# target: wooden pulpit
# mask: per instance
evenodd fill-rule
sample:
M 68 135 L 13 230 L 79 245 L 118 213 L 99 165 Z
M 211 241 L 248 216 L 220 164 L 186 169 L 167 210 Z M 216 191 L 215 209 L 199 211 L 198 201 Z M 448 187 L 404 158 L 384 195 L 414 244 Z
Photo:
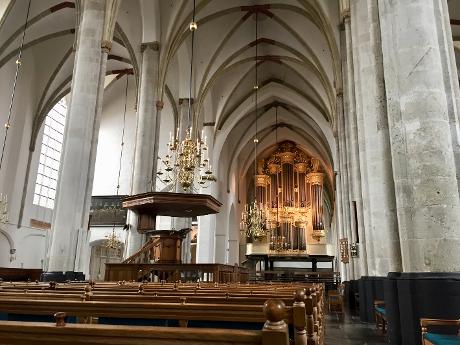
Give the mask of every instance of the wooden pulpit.
M 155 223 L 157 215 L 176 217 L 188 218 L 210 214 L 218 213 L 222 204 L 210 195 L 200 194 L 192 194 L 161 192 L 149 192 L 128 197 L 123 200 L 123 207 L 132 210 L 138 216 L 138 232 L 147 234 L 149 238 L 146 244 L 133 255 L 122 262 L 128 264 L 140 263 L 181 264 L 181 249 L 183 240 L 191 229 L 173 230 L 155 230 Z
M 150 251 L 150 263 L 159 263 L 164 264 L 168 263 L 177 264 L 181 263 L 181 249 L 183 240 L 191 229 L 183 229 L 179 231 L 162 230 L 158 230 L 150 233 L 150 240 L 153 244 Z

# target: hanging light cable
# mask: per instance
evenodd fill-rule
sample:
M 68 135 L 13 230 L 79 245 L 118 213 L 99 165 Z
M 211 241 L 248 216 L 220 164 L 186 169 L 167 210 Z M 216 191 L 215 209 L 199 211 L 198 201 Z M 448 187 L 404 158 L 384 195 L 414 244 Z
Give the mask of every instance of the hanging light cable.
M 191 53 L 189 83 L 189 99 L 187 119 L 187 128 L 185 133 L 180 133 L 180 129 L 181 125 L 179 124 L 175 134 L 170 133 L 170 139 L 167 145 L 168 151 L 162 161 L 165 168 L 165 174 L 160 168 L 157 174 L 164 183 L 168 184 L 173 181 L 173 185 L 180 185 L 184 192 L 196 192 L 195 182 L 199 184 L 200 188 L 206 188 L 216 181 L 208 158 L 205 153 L 208 149 L 206 142 L 195 133 L 193 126 L 194 115 L 192 96 L 195 35 L 198 26 L 195 21 L 196 9 L 195 0 L 193 4 L 192 21 L 189 26 L 191 33 Z M 179 135 L 184 137 L 179 139 Z
M 259 61 L 258 52 L 258 11 L 255 14 L 255 70 L 255 83 L 253 87 L 255 94 L 255 126 L 254 149 L 254 200 L 252 204 L 246 205 L 242 215 L 240 230 L 245 233 L 246 237 L 252 237 L 256 239 L 264 238 L 267 234 L 266 219 L 265 210 L 259 202 L 264 200 L 258 200 L 257 193 L 258 166 L 257 157 L 258 135 L 258 59 Z
M 16 69 L 14 78 L 12 94 L 11 93 L 9 109 L 7 120 L 5 124 L 5 133 L 0 160 L 0 169 L 1 171 L 4 155 L 8 134 L 9 129 L 11 126 L 11 121 L 12 113 L 14 102 L 15 94 L 19 73 L 20 68 L 22 64 L 22 57 L 25 38 L 26 31 L 28 27 L 28 22 L 30 11 L 31 4 L 31 0 L 29 0 L 27 9 L 25 22 L 20 45 L 19 50 L 18 56 L 16 60 Z
M 122 130 L 119 159 L 116 192 L 116 196 L 119 197 L 120 184 L 122 164 L 123 155 L 124 151 L 124 142 L 126 122 L 127 105 L 128 97 L 129 74 L 126 72 L 125 97 L 124 109 L 123 113 Z M 122 243 L 119 237 L 115 232 L 116 222 L 116 216 L 117 208 L 118 207 L 114 206 L 114 220 L 111 234 L 107 235 L 105 244 L 107 248 L 114 249 L 119 249 Z
M 192 129 L 193 131 L 191 122 L 192 120 L 192 108 L 193 110 L 192 103 L 192 95 L 193 73 L 194 51 L 195 32 L 197 29 L 197 23 L 195 22 L 196 8 L 195 0 L 193 0 L 192 22 L 190 23 L 189 28 L 191 32 L 191 55 L 190 64 L 189 87 L 189 91 L 188 114 L 188 127 L 191 133 Z M 189 134 L 192 135 L 192 133 Z
M 255 161 L 254 168 L 255 166 L 254 173 L 254 177 L 256 180 L 257 172 L 257 151 L 258 137 L 257 139 L 258 133 L 258 41 L 257 43 L 258 37 L 258 11 L 255 15 L 256 17 L 256 26 L 255 30 L 256 34 L 255 43 L 255 82 L 254 86 L 255 94 L 255 128 L 254 151 L 255 156 L 254 161 Z M 256 187 L 255 189 L 254 198 L 255 202 L 257 202 L 257 198 Z
M 14 102 L 19 72 L 22 62 L 22 57 L 25 39 L 26 29 L 27 31 L 31 4 L 31 0 L 29 0 L 26 15 L 25 21 L 23 29 L 19 51 L 16 61 L 16 67 L 9 107 L 8 113 L 7 120 L 4 126 L 5 128 L 5 134 L 2 146 L 0 160 L 0 172 L 4 164 L 3 163 L 4 155 L 7 142 L 8 135 L 11 124 L 12 113 Z M 8 203 L 7 194 L 0 193 L 0 223 L 8 223 Z
M 278 147 L 278 132 L 277 134 L 278 128 L 278 106 L 276 106 L 275 109 L 275 135 L 276 147 Z M 276 229 L 277 233 L 279 228 L 280 228 L 279 215 L 279 202 L 278 200 L 279 196 L 277 193 L 276 200 Z M 275 187 L 278 189 L 278 186 Z

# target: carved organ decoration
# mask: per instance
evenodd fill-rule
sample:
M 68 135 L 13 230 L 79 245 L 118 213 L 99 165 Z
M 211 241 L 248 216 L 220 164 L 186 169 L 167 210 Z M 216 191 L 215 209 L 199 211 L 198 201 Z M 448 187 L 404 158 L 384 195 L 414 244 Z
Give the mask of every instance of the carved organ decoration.
M 257 174 L 255 178 L 255 185 L 258 199 L 266 215 L 266 225 L 269 230 L 269 248 L 271 252 L 306 253 L 307 239 L 307 228 L 312 229 L 312 237 L 318 241 L 325 236 L 323 222 L 323 207 L 322 194 L 324 174 L 320 170 L 320 163 L 318 159 L 310 157 L 293 142 L 285 141 L 279 144 L 274 153 L 264 159 L 257 162 Z

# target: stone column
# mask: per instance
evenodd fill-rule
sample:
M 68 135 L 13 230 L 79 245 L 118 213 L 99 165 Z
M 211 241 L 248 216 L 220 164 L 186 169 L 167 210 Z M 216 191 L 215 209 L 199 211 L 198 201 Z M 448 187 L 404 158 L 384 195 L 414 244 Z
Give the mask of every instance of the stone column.
M 343 95 L 339 92 L 337 95 L 337 137 L 339 149 L 338 148 L 340 175 L 339 173 L 341 188 L 341 195 L 339 196 L 341 199 L 343 236 L 347 238 L 349 243 L 352 243 L 351 223 L 350 210 L 350 204 L 349 175 L 348 177 L 349 167 L 347 157 L 348 152 L 346 140 L 346 135 L 344 123 L 344 116 Z M 354 279 L 354 266 L 353 259 L 350 258 L 350 262 L 346 266 L 348 273 L 348 279 Z
M 355 275 L 355 279 L 358 279 L 360 275 L 368 276 L 367 259 L 367 254 L 365 242 L 365 235 L 362 205 L 361 180 L 361 172 L 359 158 L 359 153 L 357 131 L 357 125 L 354 86 L 354 71 L 353 66 L 352 43 L 351 26 L 349 8 L 344 14 L 343 19 L 345 46 L 345 50 L 343 53 L 345 61 L 342 67 L 343 72 L 345 113 L 345 126 L 348 130 L 347 136 L 349 145 L 348 148 L 350 167 L 349 173 L 351 176 L 351 186 L 350 191 L 351 201 L 356 203 L 356 215 L 357 221 L 351 224 L 357 227 L 359 238 L 359 275 Z M 352 215 L 352 220 L 354 215 L 353 210 Z
M 341 281 L 348 281 L 349 279 L 347 264 L 343 263 L 341 259 L 340 250 L 340 239 L 344 238 L 343 229 L 343 221 L 342 200 L 341 196 L 342 192 L 340 172 L 335 173 L 336 195 L 336 220 L 337 242 L 337 255 L 341 277 Z
M 132 194 L 138 194 L 147 192 L 152 190 L 152 186 L 156 181 L 152 179 L 152 174 L 154 162 L 154 154 L 155 132 L 157 124 L 156 109 L 156 92 L 158 84 L 159 52 L 159 46 L 158 42 L 151 42 L 141 44 L 142 60 L 141 77 L 140 75 L 138 114 L 133 175 L 132 190 Z M 128 241 L 126 254 L 127 258 L 142 247 L 144 235 L 137 232 L 137 215 L 131 214 L 129 218 L 132 220 L 128 236 Z
M 153 155 L 152 178 L 152 191 L 156 191 L 157 172 L 159 163 L 159 154 L 158 156 L 160 141 L 160 131 L 161 119 L 162 111 L 164 106 L 164 102 L 160 100 L 156 100 L 156 122 L 155 133 L 154 146 Z
M 445 1 L 430 1 L 422 0 L 400 1 L 379 0 L 379 4 L 388 109 L 394 174 L 403 266 L 404 272 L 447 272 L 460 271 L 460 203 L 454 156 L 454 142 L 450 126 L 449 101 L 452 90 L 450 81 L 450 63 L 445 53 L 446 44 L 452 44 L 451 36 L 446 38 L 446 24 L 448 20 L 447 5 Z
M 366 234 L 366 246 L 368 257 L 368 274 L 374 276 L 382 276 L 391 271 L 401 271 L 401 258 L 392 167 L 384 82 L 377 2 L 373 0 L 351 0 L 351 20 L 353 36 L 353 57 L 355 80 L 355 91 L 361 175 L 364 215 Z
M 99 119 L 96 115 L 101 104 L 102 94 L 100 87 L 101 80 L 105 73 L 106 54 L 101 52 L 106 0 L 84 0 L 79 31 L 71 90 L 71 98 L 66 123 L 65 137 L 59 179 L 52 224 L 52 241 L 50 249 L 48 271 L 54 272 L 75 271 L 78 242 L 82 243 L 82 234 L 87 230 L 89 203 L 92 187 L 92 177 L 94 169 L 94 160 L 96 152 Z
M 197 254 L 197 263 L 214 263 L 215 232 L 216 230 L 216 215 L 207 215 L 205 216 L 198 217 L 198 231 Z M 203 125 L 203 133 L 206 138 L 208 149 L 208 153 L 210 162 L 213 162 L 213 156 L 212 154 L 214 146 L 214 125 Z M 215 182 L 207 189 L 202 189 L 201 192 L 206 194 L 215 195 Z
M 99 85 L 97 97 L 97 105 L 91 146 L 90 165 L 90 171 L 88 175 L 86 190 L 84 212 L 83 219 L 89 219 L 89 214 L 91 203 L 91 198 L 92 194 L 96 159 L 98 142 L 98 137 L 102 113 L 103 99 L 106 71 L 107 59 L 112 46 L 112 41 L 103 40 L 101 46 L 101 55 L 100 68 Z M 78 232 L 77 247 L 77 253 L 75 266 L 77 271 L 81 271 L 89 275 L 90 254 L 91 248 L 89 245 L 89 232 L 83 229 Z

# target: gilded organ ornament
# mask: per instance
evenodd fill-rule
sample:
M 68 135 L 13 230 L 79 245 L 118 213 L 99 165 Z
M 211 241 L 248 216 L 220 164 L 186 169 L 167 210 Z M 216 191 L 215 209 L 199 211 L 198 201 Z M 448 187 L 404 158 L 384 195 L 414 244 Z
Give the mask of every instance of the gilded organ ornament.
M 256 198 L 259 204 L 259 208 L 265 216 L 266 228 L 269 232 L 269 245 L 270 251 L 279 253 L 306 252 L 307 240 L 307 229 L 312 228 L 311 236 L 318 241 L 325 236 L 323 221 L 323 197 L 322 192 L 324 175 L 321 171 L 320 160 L 310 157 L 293 142 L 285 141 L 280 143 L 272 154 L 264 159 L 257 162 L 257 174 L 255 178 Z

